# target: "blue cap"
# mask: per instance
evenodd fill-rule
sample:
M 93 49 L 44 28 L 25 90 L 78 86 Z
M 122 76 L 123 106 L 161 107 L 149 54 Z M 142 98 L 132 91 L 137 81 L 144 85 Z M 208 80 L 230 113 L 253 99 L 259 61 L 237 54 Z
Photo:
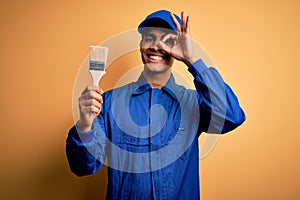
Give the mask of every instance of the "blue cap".
M 172 30 L 177 34 L 177 31 L 176 26 L 172 20 L 171 16 L 170 15 L 170 11 L 164 10 L 159 10 L 149 15 L 142 21 L 138 27 L 138 31 L 142 34 L 143 33 L 143 29 L 149 27 L 155 27 L 166 28 Z M 180 17 L 174 14 L 178 22 L 182 25 L 182 21 L 181 21 Z

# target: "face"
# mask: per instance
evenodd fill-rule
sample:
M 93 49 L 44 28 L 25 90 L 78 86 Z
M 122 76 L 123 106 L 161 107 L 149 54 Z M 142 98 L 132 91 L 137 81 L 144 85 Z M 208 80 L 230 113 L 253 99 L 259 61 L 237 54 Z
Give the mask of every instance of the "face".
M 140 50 L 143 62 L 146 70 L 153 73 L 162 73 L 166 72 L 171 71 L 171 67 L 175 59 L 171 56 L 165 51 L 160 48 L 159 43 L 164 37 L 170 33 L 170 32 L 164 29 L 160 28 L 152 28 L 147 31 L 147 32 L 143 33 L 141 42 L 140 43 Z M 171 43 L 173 42 L 168 40 L 164 43 L 169 46 L 174 45 Z

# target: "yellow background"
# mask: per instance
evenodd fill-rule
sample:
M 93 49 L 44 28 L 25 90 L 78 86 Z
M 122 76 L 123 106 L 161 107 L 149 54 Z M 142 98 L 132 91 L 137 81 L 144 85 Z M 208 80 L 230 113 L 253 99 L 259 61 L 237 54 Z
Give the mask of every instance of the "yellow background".
M 134 29 L 146 15 L 157 9 L 167 9 L 178 13 L 183 9 L 191 15 L 192 37 L 206 49 L 224 78 L 236 92 L 247 116 L 245 124 L 230 134 L 222 136 L 214 150 L 208 156 L 201 160 L 201 195 L 203 200 L 244 199 L 300 199 L 300 177 L 299 144 L 300 138 L 299 101 L 299 66 L 300 6 L 298 0 L 257 0 L 249 1 L 227 0 L 212 0 L 208 1 L 196 0 L 158 0 L 90 1 L 64 0 L 58 1 L 17 0 L 0 2 L 0 90 L 1 94 L 0 105 L 1 138 L 0 143 L 0 199 L 70 199 L 74 200 L 95 199 L 104 199 L 106 180 L 105 169 L 95 175 L 81 178 L 75 177 L 69 170 L 64 151 L 67 132 L 73 123 L 72 110 L 72 92 L 77 72 L 86 56 L 89 44 L 97 44 L 111 36 L 127 30 Z M 113 78 L 123 65 L 120 61 L 118 66 L 112 67 L 109 76 Z M 138 56 L 131 60 L 135 66 L 140 62 Z M 107 78 L 107 88 L 111 84 Z

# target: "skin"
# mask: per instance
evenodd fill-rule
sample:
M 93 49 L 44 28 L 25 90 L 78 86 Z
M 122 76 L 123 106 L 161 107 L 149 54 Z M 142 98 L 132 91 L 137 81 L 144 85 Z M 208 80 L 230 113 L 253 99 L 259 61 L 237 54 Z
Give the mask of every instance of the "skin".
M 181 12 L 182 27 L 171 12 L 170 15 L 176 27 L 178 33 L 177 35 L 160 28 L 154 28 L 143 35 L 140 44 L 140 49 L 142 60 L 144 64 L 144 68 L 143 75 L 152 88 L 161 88 L 167 83 L 171 75 L 171 69 L 174 59 L 185 63 L 187 67 L 188 67 L 198 59 L 193 51 L 191 38 L 190 37 L 190 17 L 186 16 L 184 12 Z M 84 90 L 78 100 L 80 114 L 80 118 L 76 125 L 78 129 L 84 132 L 91 130 L 94 119 L 98 116 L 101 111 L 103 101 L 102 97 L 103 91 L 99 86 L 88 85 Z
M 149 84 L 154 88 L 160 88 L 166 84 L 170 77 L 171 73 L 171 67 L 174 61 L 174 59 L 169 53 L 162 49 L 160 43 L 169 33 L 163 29 L 159 28 L 153 28 L 143 35 L 140 43 L 140 47 L 141 57 L 144 64 L 144 68 L 143 75 Z M 170 41 L 168 44 L 171 47 Z

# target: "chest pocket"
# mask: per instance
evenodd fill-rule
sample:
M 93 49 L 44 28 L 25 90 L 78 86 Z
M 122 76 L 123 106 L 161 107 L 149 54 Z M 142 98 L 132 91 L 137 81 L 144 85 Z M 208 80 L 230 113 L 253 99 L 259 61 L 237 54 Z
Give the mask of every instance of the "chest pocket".
M 190 118 L 183 118 L 181 122 L 182 123 L 178 122 L 178 126 L 176 127 L 176 131 L 177 135 L 180 139 L 179 138 L 180 144 L 177 145 L 180 146 L 182 150 L 180 153 L 182 154 L 179 159 L 186 160 L 194 156 L 198 156 L 198 136 L 197 132 L 198 128 L 198 123 L 196 123 Z
M 149 152 L 149 138 L 143 138 L 135 137 L 131 135 L 125 133 L 124 132 L 120 138 L 119 144 L 121 149 L 128 151 L 138 153 L 144 153 Z

